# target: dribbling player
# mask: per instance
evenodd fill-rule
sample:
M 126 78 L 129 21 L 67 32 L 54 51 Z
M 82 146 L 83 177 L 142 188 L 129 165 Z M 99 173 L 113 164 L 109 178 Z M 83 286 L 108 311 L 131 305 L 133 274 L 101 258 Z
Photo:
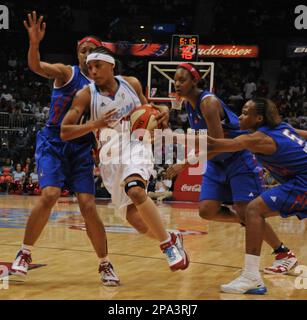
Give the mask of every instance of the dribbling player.
M 106 159 L 108 151 L 118 141 L 113 139 L 129 131 L 129 122 L 124 119 L 138 106 L 147 103 L 139 81 L 133 77 L 126 77 L 114 76 L 113 70 L 115 62 L 111 52 L 103 47 L 94 49 L 87 59 L 89 73 L 95 82 L 77 93 L 70 110 L 63 120 L 61 128 L 61 137 L 66 140 L 82 136 L 99 128 L 103 128 L 100 134 L 100 140 L 105 143 L 100 152 L 101 174 L 105 185 L 112 196 L 112 200 L 116 207 L 122 210 L 127 210 L 127 221 L 130 216 L 138 213 L 141 219 L 156 239 L 160 241 L 160 247 L 166 257 L 171 270 L 186 269 L 189 263 L 188 257 L 184 249 L 181 234 L 169 233 L 165 230 L 158 210 L 153 201 L 147 196 L 146 187 L 153 168 L 153 162 L 137 164 L 141 159 L 137 156 L 142 149 L 147 160 L 151 157 L 151 148 L 149 153 L 144 148 L 140 141 L 131 143 L 131 164 L 111 162 L 107 163 Z M 113 134 L 108 142 L 105 141 L 106 128 L 110 123 L 110 116 L 114 120 L 121 123 L 113 124 Z M 82 124 L 77 124 L 81 114 L 90 110 L 92 121 Z M 161 123 L 165 116 L 161 112 Z M 125 157 L 125 150 L 121 156 Z M 109 113 L 105 114 L 107 109 Z

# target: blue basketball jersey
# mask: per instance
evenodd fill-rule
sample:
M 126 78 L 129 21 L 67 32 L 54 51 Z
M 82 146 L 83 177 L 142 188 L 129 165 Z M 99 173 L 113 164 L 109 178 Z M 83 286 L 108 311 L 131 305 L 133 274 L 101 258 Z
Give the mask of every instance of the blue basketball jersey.
M 275 153 L 271 155 L 256 154 L 257 159 L 267 168 L 276 180 L 282 183 L 291 179 L 298 175 L 307 175 L 307 142 L 297 134 L 295 130 L 291 126 L 283 122 L 274 128 L 270 128 L 267 126 L 260 126 L 257 130 L 271 137 L 275 142 L 277 146 L 277 149 Z
M 203 177 L 200 197 L 200 201 L 215 200 L 224 203 L 248 202 L 260 195 L 263 191 L 262 168 L 258 166 L 257 161 L 250 152 L 246 150 L 229 153 L 221 153 L 212 159 L 207 161 L 207 167 Z M 200 105 L 203 99 L 209 96 L 215 96 L 210 92 L 206 91 L 202 91 L 198 99 L 195 110 L 189 102 L 185 102 L 185 106 L 188 113 L 191 128 L 196 130 L 207 129 L 207 124 L 200 110 Z M 229 108 L 223 101 L 219 100 L 224 110 L 225 118 L 220 121 L 226 138 L 233 138 L 247 132 L 239 130 L 239 119 Z
M 207 97 L 211 96 L 215 96 L 220 102 L 224 111 L 225 117 L 221 122 L 222 127 L 224 132 L 224 138 L 234 138 L 242 134 L 247 133 L 247 131 L 240 130 L 239 125 L 239 120 L 237 115 L 233 112 L 230 109 L 223 101 L 218 98 L 212 93 L 204 90 L 201 93 L 198 98 L 195 109 L 191 105 L 188 101 L 184 101 L 184 105 L 188 114 L 189 121 L 191 128 L 196 130 L 203 129 L 207 129 L 208 127 L 204 118 L 201 111 L 200 106 L 201 102 Z M 212 159 L 212 161 L 219 161 L 224 160 L 231 157 L 235 153 L 231 153 L 222 153 Z
M 84 87 L 90 83 L 90 79 L 83 74 L 78 66 L 73 66 L 73 73 L 71 78 L 64 86 L 60 87 L 54 87 L 52 91 L 51 100 L 51 105 L 49 113 L 49 117 L 47 122 L 47 126 L 56 126 L 60 127 L 62 121 L 65 115 L 71 106 L 73 98 L 76 92 Z
M 74 96 L 76 92 L 89 84 L 92 81 L 84 75 L 78 66 L 74 65 L 76 66 L 72 66 L 73 72 L 71 79 L 62 87 L 54 87 L 52 91 L 51 98 L 51 105 L 49 113 L 49 117 L 45 127 L 52 129 L 54 132 L 58 132 L 60 135 L 60 129 L 61 123 L 65 115 L 71 107 Z M 83 137 L 72 140 L 76 142 L 79 141 L 89 141 L 93 142 L 93 134 L 90 133 Z M 82 118 L 90 119 L 88 114 L 84 114 Z
M 47 123 L 45 128 L 38 132 L 36 142 L 36 151 L 35 156 L 38 170 L 40 187 L 43 188 L 51 186 L 62 188 L 65 184 L 71 191 L 83 193 L 95 194 L 95 189 L 93 175 L 93 171 L 94 163 L 91 151 L 95 138 L 91 132 L 83 137 L 68 141 L 62 141 L 60 137 L 60 130 L 61 122 L 71 106 L 75 93 L 90 83 L 90 80 L 83 74 L 78 66 L 73 66 L 73 73 L 71 79 L 62 87 L 54 87 L 51 99 L 51 106 Z M 83 115 L 83 118 L 87 115 Z

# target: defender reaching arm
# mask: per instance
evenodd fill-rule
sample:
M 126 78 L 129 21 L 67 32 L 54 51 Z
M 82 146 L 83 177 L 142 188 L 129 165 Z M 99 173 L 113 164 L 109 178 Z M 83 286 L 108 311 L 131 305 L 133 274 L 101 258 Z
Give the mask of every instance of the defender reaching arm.
M 261 132 L 257 132 L 250 134 L 245 134 L 237 137 L 233 139 L 216 139 L 208 136 L 207 140 L 208 152 L 233 152 L 240 151 L 246 149 L 253 153 L 272 154 L 276 151 L 276 145 L 273 139 L 266 135 Z
M 52 64 L 40 61 L 39 45 L 45 35 L 46 24 L 43 20 L 43 16 L 40 16 L 37 20 L 37 15 L 35 11 L 33 11 L 32 14 L 28 14 L 28 21 L 24 21 L 24 25 L 27 30 L 29 37 L 30 44 L 28 52 L 28 64 L 30 69 L 34 72 L 46 78 L 55 80 L 55 86 L 59 87 L 63 85 L 68 82 L 72 75 L 72 67 L 60 63 Z

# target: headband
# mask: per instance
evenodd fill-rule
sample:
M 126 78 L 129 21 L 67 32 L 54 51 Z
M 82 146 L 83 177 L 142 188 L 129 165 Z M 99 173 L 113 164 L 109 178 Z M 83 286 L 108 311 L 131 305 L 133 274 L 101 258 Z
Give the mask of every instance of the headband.
M 178 64 L 177 69 L 179 68 L 183 68 L 189 71 L 196 80 L 199 81 L 201 78 L 198 72 L 193 66 L 188 63 L 183 63 L 179 65 Z
M 107 62 L 111 64 L 115 65 L 115 59 L 111 56 L 107 54 L 99 53 L 92 53 L 87 56 L 86 63 L 93 60 L 99 60 Z
M 101 46 L 101 42 L 96 39 L 92 37 L 88 36 L 89 37 L 85 37 L 79 41 L 78 40 L 77 47 L 78 50 L 79 46 L 85 42 L 90 42 L 96 45 L 97 46 Z

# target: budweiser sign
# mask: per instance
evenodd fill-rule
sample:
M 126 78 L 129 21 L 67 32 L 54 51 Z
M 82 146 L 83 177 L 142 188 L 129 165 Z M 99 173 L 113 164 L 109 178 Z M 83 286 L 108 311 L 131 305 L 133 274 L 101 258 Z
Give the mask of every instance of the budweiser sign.
M 248 46 L 242 45 L 238 46 L 234 45 L 199 45 L 198 54 L 201 57 L 210 57 L 233 58 L 254 58 L 258 57 L 258 55 L 259 51 L 258 46 Z
M 184 183 L 181 187 L 181 191 L 184 192 L 200 192 L 201 186 L 200 184 L 191 185 L 185 184 Z

